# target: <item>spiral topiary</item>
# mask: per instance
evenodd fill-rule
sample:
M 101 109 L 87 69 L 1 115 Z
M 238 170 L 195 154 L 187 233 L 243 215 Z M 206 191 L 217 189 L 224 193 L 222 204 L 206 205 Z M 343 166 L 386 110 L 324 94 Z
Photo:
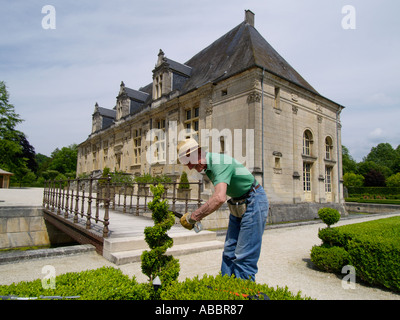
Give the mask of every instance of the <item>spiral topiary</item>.
M 154 196 L 153 201 L 149 202 L 148 206 L 152 213 L 152 218 L 154 222 L 154 227 L 146 227 L 144 231 L 145 236 L 145 240 L 149 246 L 150 251 L 144 251 L 141 256 L 142 265 L 141 266 L 142 272 L 149 277 L 149 282 L 152 282 L 158 275 L 164 288 L 167 286 L 178 278 L 180 268 L 179 261 L 171 256 L 165 255 L 167 249 L 173 247 L 173 239 L 168 236 L 167 232 L 175 222 L 174 216 L 168 209 L 168 205 L 167 200 L 161 201 L 161 197 L 164 192 L 164 188 L 160 183 L 156 186 L 150 186 L 150 189 Z

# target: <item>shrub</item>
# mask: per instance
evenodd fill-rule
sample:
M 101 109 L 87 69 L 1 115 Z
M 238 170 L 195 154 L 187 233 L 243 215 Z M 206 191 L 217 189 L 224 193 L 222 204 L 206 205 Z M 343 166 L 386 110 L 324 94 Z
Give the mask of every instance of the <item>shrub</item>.
M 179 261 L 171 256 L 165 255 L 167 249 L 173 247 L 173 239 L 168 236 L 167 232 L 175 222 L 174 216 L 168 209 L 167 200 L 160 201 L 161 197 L 164 192 L 164 188 L 160 183 L 156 186 L 151 185 L 150 188 L 154 196 L 153 201 L 149 202 L 148 206 L 152 213 L 152 218 L 154 222 L 154 227 L 146 227 L 144 231 L 145 235 L 145 239 L 151 250 L 149 251 L 144 251 L 141 256 L 142 265 L 141 266 L 143 273 L 149 277 L 150 284 L 159 275 L 163 288 L 167 287 L 170 283 L 178 278 L 180 266 L 179 265 Z
M 55 278 L 56 289 L 44 289 L 40 279 L 28 282 L 24 281 L 17 284 L 5 285 L 0 286 L 0 295 L 5 296 L 31 297 L 50 296 L 59 296 L 63 297 L 74 296 L 79 296 L 81 300 L 114 300 L 125 299 L 138 300 L 149 299 L 149 292 L 144 285 L 137 283 L 135 278 L 131 279 L 122 273 L 121 270 L 110 267 L 105 267 L 94 270 L 90 270 L 77 273 L 73 272 L 60 275 Z
M 398 240 L 400 237 L 400 217 L 388 218 L 338 227 L 319 230 L 319 236 L 323 241 L 323 245 L 319 247 L 313 247 L 311 253 L 311 260 L 320 269 L 333 272 L 340 272 L 339 267 L 341 263 L 346 264 L 346 258 L 349 264 L 355 267 L 357 276 L 369 283 L 375 285 L 380 285 L 395 291 L 400 292 L 400 243 Z M 346 250 L 347 256 L 342 252 Z
M 362 195 L 373 195 L 377 194 L 387 196 L 400 194 L 400 188 L 398 187 L 350 187 L 349 186 L 348 191 L 349 196 L 356 196 L 358 197 Z
M 348 243 L 347 248 L 353 265 L 356 269 L 357 274 L 360 278 L 369 283 L 375 285 L 381 285 L 389 289 L 400 292 L 400 249 L 398 244 L 393 244 L 392 240 L 384 239 L 376 239 L 372 240 L 360 239 L 355 239 Z
M 180 183 L 178 187 L 178 189 L 189 189 L 190 187 L 188 177 L 186 172 L 184 171 L 183 171 L 180 178 Z
M 344 248 L 335 246 L 328 246 L 325 245 L 321 246 L 314 246 L 311 251 L 311 261 L 320 269 L 329 272 L 335 272 L 340 273 L 343 267 L 349 263 L 349 254 Z
M 350 187 L 362 187 L 364 183 L 364 178 L 362 175 L 356 174 L 352 172 L 345 173 L 343 176 L 344 183 L 343 183 L 345 187 L 349 188 Z
M 328 225 L 328 228 L 332 225 L 336 223 L 340 220 L 340 214 L 337 210 L 330 208 L 323 208 L 318 211 L 318 215 L 322 220 L 322 221 Z
M 291 293 L 287 287 L 283 288 L 278 287 L 274 288 L 268 286 L 264 284 L 257 284 L 253 281 L 236 278 L 234 276 L 230 277 L 226 275 L 222 276 L 222 275 L 215 276 L 204 275 L 201 279 L 197 276 L 192 279 L 187 279 L 182 282 L 175 282 L 166 290 L 161 293 L 161 299 L 166 300 L 245 300 L 251 298 L 264 298 L 264 296 L 258 293 L 264 293 L 270 300 L 298 300 L 311 299 L 306 297 L 302 297 L 300 291 L 296 294 Z
M 140 183 L 152 183 L 153 181 L 153 177 L 149 174 L 145 174 L 141 176 L 136 176 L 134 179 L 135 182 Z
M 331 246 L 343 246 L 344 239 L 344 235 L 338 231 L 340 230 L 336 228 L 322 228 L 324 229 L 319 229 L 318 236 L 323 242 L 324 244 L 328 244 Z
M 400 172 L 397 173 L 393 175 L 388 178 L 387 177 L 386 183 L 387 187 L 395 187 L 399 188 L 400 186 Z
M 79 296 L 79 300 L 148 300 L 154 298 L 152 285 L 148 283 L 138 284 L 134 277 L 131 279 L 122 273 L 121 270 L 110 267 L 102 267 L 102 268 L 80 272 L 73 272 L 60 275 L 56 277 L 56 289 L 43 289 L 41 279 L 28 282 L 24 281 L 17 284 L 5 285 L 0 285 L 0 296 L 15 296 L 23 298 L 29 297 L 33 297 L 50 296 L 70 297 Z M 214 277 L 205 275 L 201 280 L 197 277 L 191 279 L 187 279 L 183 282 L 174 282 L 169 286 L 159 291 L 162 299 L 193 300 L 218 300 L 249 299 L 249 295 L 256 297 L 262 297 L 259 292 L 266 294 L 271 300 L 302 300 L 311 298 L 301 296 L 301 292 L 294 294 L 289 291 L 287 287 L 283 288 L 278 287 L 272 288 L 264 284 L 255 284 L 254 282 L 247 280 L 219 276 Z

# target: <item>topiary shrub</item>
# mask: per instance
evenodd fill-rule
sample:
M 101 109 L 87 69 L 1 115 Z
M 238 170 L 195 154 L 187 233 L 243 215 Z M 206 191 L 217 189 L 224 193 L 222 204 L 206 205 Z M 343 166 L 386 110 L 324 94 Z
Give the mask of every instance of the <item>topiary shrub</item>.
M 179 261 L 171 256 L 165 255 L 167 249 L 173 247 L 173 239 L 168 236 L 167 232 L 175 222 L 174 216 L 168 209 L 168 205 L 167 200 L 161 201 L 161 197 L 164 192 L 164 188 L 160 183 L 157 186 L 151 185 L 150 188 L 154 196 L 153 201 L 149 202 L 148 206 L 152 213 L 152 218 L 154 222 L 154 227 L 146 227 L 144 231 L 145 236 L 145 240 L 149 246 L 150 251 L 144 251 L 141 256 L 142 265 L 141 266 L 142 272 L 149 277 L 150 284 L 159 275 L 163 289 L 178 278 L 180 268 Z M 156 294 L 153 298 L 157 298 Z
M 330 208 L 322 208 L 318 211 L 318 215 L 322 221 L 328 225 L 328 228 L 330 228 L 330 226 L 336 223 L 340 220 L 340 214 L 336 209 Z
M 324 229 L 319 229 L 318 236 L 323 242 L 324 244 L 328 244 L 331 246 L 343 246 L 346 240 L 346 236 L 339 231 L 339 229 L 335 228 L 322 228 Z
M 343 267 L 349 263 L 350 258 L 348 252 L 344 248 L 335 246 L 331 247 L 329 246 L 323 245 L 321 246 L 314 246 L 311 251 L 311 261 L 320 269 L 324 271 L 331 272 L 335 272 L 340 273 Z
M 180 182 L 178 188 L 179 189 L 189 189 L 190 187 L 190 186 L 187 174 L 185 171 L 183 171 L 180 178 Z

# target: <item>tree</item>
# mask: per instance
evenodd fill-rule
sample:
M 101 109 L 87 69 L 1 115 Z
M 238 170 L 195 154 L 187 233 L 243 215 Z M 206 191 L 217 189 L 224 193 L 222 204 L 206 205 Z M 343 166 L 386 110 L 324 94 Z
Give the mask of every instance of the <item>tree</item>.
M 22 150 L 21 157 L 26 159 L 27 163 L 27 167 L 33 172 L 36 173 L 38 169 L 38 165 L 36 161 L 36 155 L 34 147 L 30 144 L 26 137 L 24 133 L 22 133 L 22 132 L 18 134 L 19 140 L 20 146 L 21 144 Z
M 346 187 L 363 187 L 364 183 L 364 178 L 362 175 L 356 174 L 352 172 L 348 172 L 343 175 L 344 185 Z
M 63 147 L 61 150 L 57 148 L 52 152 L 51 157 L 52 159 L 48 167 L 48 170 L 54 170 L 66 175 L 76 176 L 75 175 L 77 163 L 77 144 L 73 144 L 67 147 Z
M 357 164 L 357 166 L 356 173 L 359 174 L 363 175 L 365 179 L 367 174 L 373 170 L 380 173 L 386 178 L 390 177 L 393 173 L 388 167 L 381 165 L 378 164 L 372 161 L 364 161 Z
M 399 173 L 400 171 L 400 146 L 399 144 L 395 150 L 396 160 L 395 158 L 394 164 L 392 169 L 394 173 Z
M 388 187 L 400 187 L 400 172 L 397 173 L 389 177 L 386 181 L 387 188 Z
M 356 170 L 357 164 L 350 154 L 350 153 L 347 147 L 343 146 L 342 147 L 342 160 L 343 174 L 345 174 L 349 172 L 355 172 Z
M 394 150 L 390 143 L 381 143 L 374 147 L 372 148 L 370 152 L 363 160 L 366 161 L 370 161 L 380 166 L 386 167 L 393 171 L 394 166 L 395 167 L 396 163 L 399 159 L 398 160 L 398 155 L 395 149 Z
M 386 185 L 385 179 L 384 175 L 380 172 L 373 169 L 371 171 L 367 173 L 364 177 L 365 179 L 364 183 L 366 187 L 385 187 Z
M 22 133 L 15 129 L 16 126 L 23 121 L 17 113 L 16 113 L 13 105 L 9 103 L 9 93 L 4 82 L 0 80 L 0 166 L 4 169 L 12 172 L 21 167 L 26 167 L 25 162 L 21 156 L 22 154 L 22 148 L 19 137 Z

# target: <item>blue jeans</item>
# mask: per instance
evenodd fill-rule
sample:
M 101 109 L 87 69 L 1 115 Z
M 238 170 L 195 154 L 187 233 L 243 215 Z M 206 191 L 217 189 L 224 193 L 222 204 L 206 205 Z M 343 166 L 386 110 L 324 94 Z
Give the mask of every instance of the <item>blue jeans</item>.
M 230 276 L 234 274 L 236 278 L 250 279 L 255 282 L 255 275 L 258 270 L 257 264 L 259 259 L 261 249 L 262 239 L 266 222 L 269 206 L 268 200 L 265 192 L 260 184 L 260 187 L 252 192 L 247 200 L 247 208 L 242 218 L 235 217 L 231 213 L 224 248 L 221 269 L 222 275 L 226 274 Z

